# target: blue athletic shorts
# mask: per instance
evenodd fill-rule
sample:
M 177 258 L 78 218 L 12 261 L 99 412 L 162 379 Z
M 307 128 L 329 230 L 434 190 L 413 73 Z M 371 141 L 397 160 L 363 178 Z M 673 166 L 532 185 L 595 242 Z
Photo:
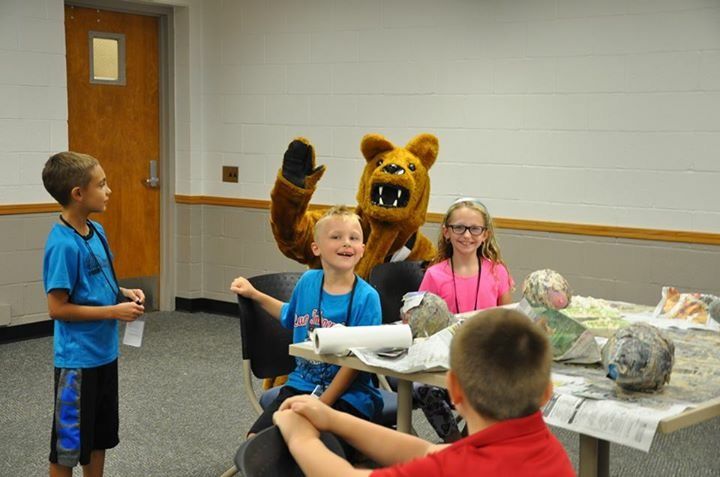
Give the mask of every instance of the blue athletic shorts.
M 54 412 L 51 442 L 50 462 L 69 467 L 89 464 L 92 451 L 114 448 L 119 443 L 118 430 L 119 426 L 118 405 L 118 369 L 116 360 L 103 366 L 92 368 L 55 368 L 54 391 Z

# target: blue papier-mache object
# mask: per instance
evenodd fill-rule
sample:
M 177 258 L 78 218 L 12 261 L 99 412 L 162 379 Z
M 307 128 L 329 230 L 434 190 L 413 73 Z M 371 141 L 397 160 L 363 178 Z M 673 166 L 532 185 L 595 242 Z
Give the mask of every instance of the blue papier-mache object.
M 659 390 L 669 382 L 674 362 L 674 355 L 675 347 L 673 341 L 657 328 L 645 323 L 636 323 L 627 327 L 619 329 L 608 341 L 602 349 L 602 362 L 609 378 L 613 380 L 621 389 L 629 391 L 654 392 Z

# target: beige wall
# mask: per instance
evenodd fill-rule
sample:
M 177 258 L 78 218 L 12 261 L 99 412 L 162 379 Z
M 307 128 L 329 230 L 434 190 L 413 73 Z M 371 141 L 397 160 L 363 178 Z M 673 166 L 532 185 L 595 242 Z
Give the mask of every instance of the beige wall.
M 10 305 L 10 316 L 5 313 L 0 314 L 0 326 L 14 326 L 48 319 L 47 306 L 42 283 L 43 251 L 45 242 L 52 223 L 56 220 L 57 214 L 36 214 L 9 216 L 0 216 L 0 309 L 7 309 L 1 305 Z
M 515 298 L 519 296 L 523 278 L 532 271 L 541 268 L 552 268 L 563 274 L 569 281 L 574 293 L 652 305 L 658 302 L 662 285 L 672 285 L 683 289 L 717 294 L 719 290 L 720 247 L 535 232 L 500 230 L 498 234 L 500 246 L 511 273 L 517 284 Z M 174 236 L 177 253 L 174 296 L 185 298 L 206 298 L 230 302 L 236 299 L 228 290 L 231 280 L 238 275 L 248 276 L 279 271 L 304 270 L 303 266 L 284 257 L 278 250 L 269 228 L 269 211 L 216 206 L 178 204 L 175 211 L 176 229 Z M 44 243 L 51 225 L 56 219 L 56 213 L 0 216 L 0 326 L 19 325 L 48 319 L 42 281 L 42 260 Z M 422 231 L 433 240 L 437 238 L 438 224 L 427 224 Z
M 633 240 L 591 237 L 552 233 L 499 230 L 498 235 L 501 250 L 517 284 L 516 299 L 521 291 L 522 280 L 531 271 L 542 268 L 554 268 L 566 277 L 576 294 L 648 304 L 658 303 L 662 285 L 673 285 L 683 289 L 718 293 L 718 271 L 720 267 L 720 247 Z M 178 210 L 178 269 L 177 296 L 189 298 L 202 297 L 234 302 L 234 297 L 227 291 L 230 281 L 237 275 L 251 276 L 262 273 L 304 269 L 280 254 L 270 232 L 268 211 L 215 206 L 195 206 L 179 205 Z M 428 224 L 422 229 L 433 241 L 437 238 L 438 224 Z

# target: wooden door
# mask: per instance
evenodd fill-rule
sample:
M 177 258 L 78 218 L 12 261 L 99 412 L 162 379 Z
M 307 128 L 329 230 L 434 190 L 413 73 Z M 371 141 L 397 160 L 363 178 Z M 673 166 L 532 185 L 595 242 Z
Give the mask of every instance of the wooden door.
M 67 70 L 69 141 L 70 150 L 87 153 L 97 158 L 104 169 L 112 192 L 106 212 L 91 217 L 104 225 L 115 257 L 115 268 L 119 279 L 152 280 L 156 294 L 160 268 L 159 264 L 160 189 L 150 187 L 144 182 L 149 176 L 150 160 L 159 161 L 159 25 L 157 17 L 66 6 L 65 15 Z M 124 37 L 125 66 L 124 71 L 124 84 L 104 84 L 91 81 L 91 36 L 104 36 Z M 93 63 L 96 72 L 102 69 Z

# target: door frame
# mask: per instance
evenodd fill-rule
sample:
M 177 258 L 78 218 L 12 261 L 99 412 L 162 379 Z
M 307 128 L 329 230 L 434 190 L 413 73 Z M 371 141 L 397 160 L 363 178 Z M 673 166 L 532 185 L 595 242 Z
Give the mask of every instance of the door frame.
M 155 16 L 159 21 L 159 120 L 160 142 L 159 146 L 160 174 L 161 181 L 159 238 L 160 268 L 158 280 L 159 298 L 156 302 L 160 311 L 171 311 L 175 309 L 175 278 L 176 274 L 175 257 L 175 173 L 175 93 L 174 86 L 175 54 L 174 9 L 172 5 L 162 5 L 120 0 L 65 0 L 63 5 L 99 9 L 131 14 Z

